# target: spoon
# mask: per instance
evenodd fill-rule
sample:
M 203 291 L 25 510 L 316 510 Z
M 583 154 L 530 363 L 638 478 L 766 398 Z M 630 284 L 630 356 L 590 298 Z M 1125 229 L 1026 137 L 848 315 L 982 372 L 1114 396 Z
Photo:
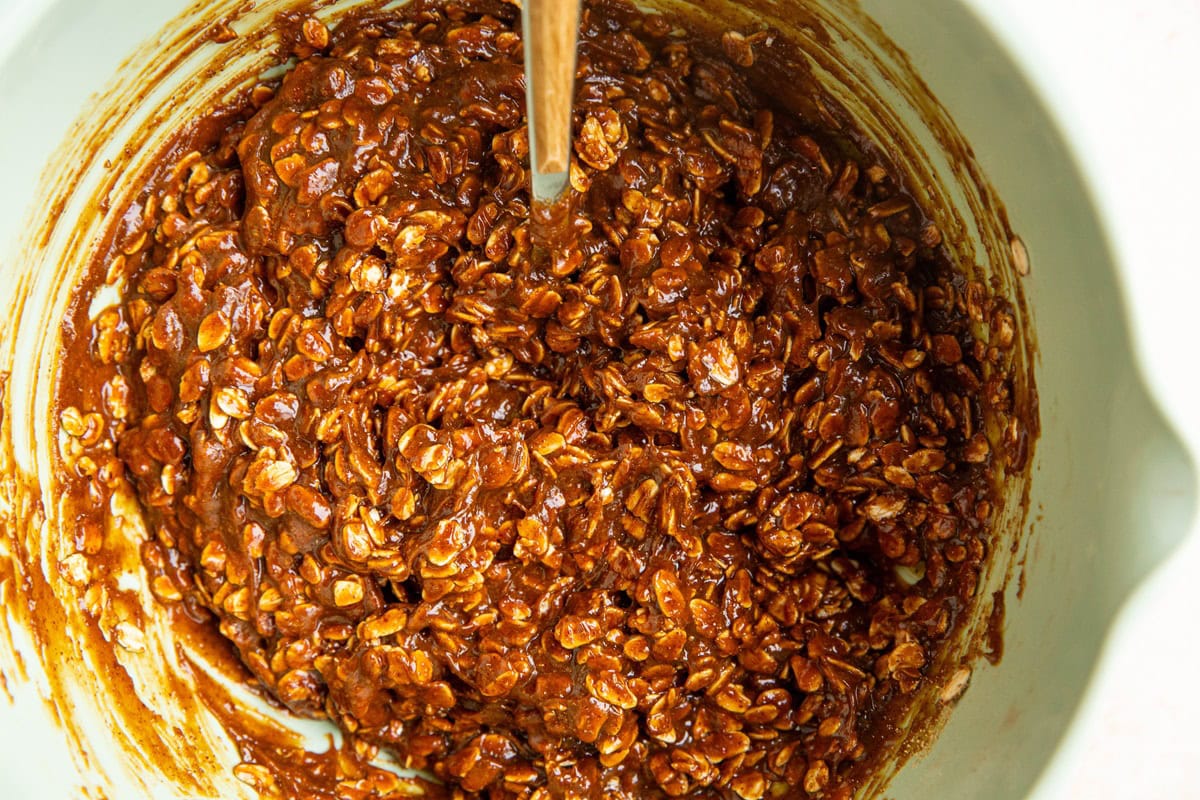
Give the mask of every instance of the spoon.
M 568 194 L 571 145 L 571 114 L 574 92 L 578 32 L 581 0 L 524 0 L 522 7 L 527 107 L 531 172 L 532 233 L 535 250 L 552 251 L 564 238 L 569 217 L 564 200 Z

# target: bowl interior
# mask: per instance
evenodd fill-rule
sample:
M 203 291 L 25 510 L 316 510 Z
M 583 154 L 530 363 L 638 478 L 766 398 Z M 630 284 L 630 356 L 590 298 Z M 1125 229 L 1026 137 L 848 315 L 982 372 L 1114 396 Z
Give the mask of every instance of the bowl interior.
M 1125 306 L 1117 284 L 1118 271 L 1086 182 L 1028 74 L 1037 65 L 1019 65 L 964 3 L 948 0 L 912 5 L 869 0 L 863 6 L 903 50 L 970 143 L 983 170 L 1005 204 L 1013 228 L 1028 249 L 1032 270 L 1024 282 L 1038 341 L 1037 379 L 1042 429 L 1035 462 L 1029 538 L 1023 543 L 1017 584 L 1009 587 L 1002 662 L 978 671 L 934 747 L 899 774 L 889 791 L 897 798 L 939 796 L 993 799 L 1025 797 L 1056 750 L 1082 697 L 1111 620 L 1129 593 L 1183 539 L 1196 507 L 1194 465 L 1145 390 L 1134 361 Z

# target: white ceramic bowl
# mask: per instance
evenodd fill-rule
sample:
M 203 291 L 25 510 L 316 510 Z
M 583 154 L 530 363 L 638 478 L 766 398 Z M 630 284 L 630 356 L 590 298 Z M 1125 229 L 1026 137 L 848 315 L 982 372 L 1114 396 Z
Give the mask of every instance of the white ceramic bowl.
M 954 0 L 917 4 L 868 0 L 862 6 L 904 50 L 969 143 L 1031 254 L 1032 273 L 1022 281 L 1040 347 L 1035 361 L 1043 430 L 1034 468 L 1030 534 L 1021 540 L 1025 590 L 1018 599 L 1016 580 L 1009 586 L 1003 660 L 997 668 L 978 664 L 969 689 L 933 746 L 903 769 L 888 790 L 897 799 L 931 796 L 1010 800 L 1030 794 L 1060 744 L 1085 735 L 1069 729 L 1112 622 L 1130 592 L 1181 542 L 1196 502 L 1196 477 L 1183 447 L 1164 422 L 1139 377 L 1121 292 L 1141 268 L 1119 219 L 1102 217 L 1074 155 L 1024 66 L 1013 59 L 989 24 L 1011 35 L 1004 12 Z M 149 152 L 149 143 L 228 87 L 193 77 L 215 50 L 205 44 L 179 65 L 158 58 L 164 28 L 184 42 L 204 34 L 202 28 L 165 27 L 188 6 L 181 0 L 148 4 L 139 0 L 9 0 L 0 38 L 0 253 L 0 374 L 10 373 L 4 411 L 17 467 L 42 482 L 32 490 L 0 483 L 0 522 L 16 501 L 43 499 L 46 533 L 58 531 L 53 498 L 41 491 L 52 484 L 46 413 L 58 325 L 68 285 L 83 265 L 96 230 L 80 234 L 76 220 L 101 220 L 95 199 L 120 188 L 120 177 L 103 167 L 106 159 L 128 174 Z M 77 798 L 80 785 L 103 786 L 111 798 L 180 797 L 170 781 L 158 777 L 157 765 L 167 758 L 212 770 L 211 797 L 252 797 L 252 792 L 226 775 L 237 755 L 219 743 L 202 746 L 170 732 L 170 726 L 219 738 L 209 720 L 196 720 L 190 707 L 157 695 L 144 648 L 121 662 L 130 672 L 129 689 L 163 718 L 166 736 L 132 747 L 110 745 L 126 736 L 100 702 L 113 685 L 81 651 L 40 652 L 22 633 L 21 614 L 11 612 L 0 644 L 0 668 L 14 703 L 0 707 L 0 797 Z M 160 74 L 165 81 L 138 103 L 114 103 L 131 80 Z M 65 554 L 47 534 L 30 560 L 53 576 Z M 64 675 L 75 688 L 55 702 L 72 735 L 64 736 L 39 694 L 52 694 Z M 149 652 L 169 660 L 169 631 L 147 630 Z M 864 65 L 860 78 L 885 96 L 901 90 Z M 82 162 L 78 143 L 91 136 L 101 144 L 95 159 Z M 871 24 L 852 16 L 848 30 L 870 33 Z M 10 580 L 5 601 L 29 597 Z M 250 63 L 267 56 L 249 49 L 238 56 Z M 168 112 L 146 128 L 148 114 L 159 107 Z M 63 609 L 63 625 L 77 624 L 71 608 Z M 131 604 L 146 599 L 130 588 Z M 92 753 L 77 753 L 80 738 Z

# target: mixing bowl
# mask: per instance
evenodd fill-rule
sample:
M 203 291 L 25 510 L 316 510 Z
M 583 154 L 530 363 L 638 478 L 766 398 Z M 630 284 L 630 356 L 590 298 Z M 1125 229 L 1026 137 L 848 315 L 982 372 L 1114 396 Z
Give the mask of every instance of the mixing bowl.
M 1004 593 L 1003 657 L 996 666 L 979 661 L 939 736 L 933 728 L 905 744 L 887 794 L 899 800 L 929 795 L 1004 800 L 1059 791 L 1053 774 L 1036 787 L 1057 752 L 1085 734 L 1072 726 L 1110 626 L 1130 593 L 1185 538 L 1198 485 L 1186 450 L 1160 414 L 1140 375 L 1122 293 L 1155 266 L 1140 262 L 1120 221 L 1104 214 L 1029 69 L 1006 49 L 1003 12 L 959 0 L 908 3 L 813 1 L 740 4 L 736 12 L 747 25 L 769 21 L 807 41 L 815 72 L 881 141 L 893 135 L 932 180 L 915 189 L 956 209 L 943 226 L 1010 297 L 1024 299 L 1030 337 L 1023 355 L 1036 377 L 1041 427 L 1027 499 L 1016 490 L 1003 518 L 1012 525 L 986 587 Z M 57 508 L 50 403 L 60 324 L 69 293 L 126 184 L 178 124 L 260 71 L 272 56 L 253 34 L 283 3 L 47 0 L 7 4 L 11 24 L 0 33 L 0 176 L 0 376 L 5 376 L 0 414 L 0 565 L 6 614 L 0 621 L 0 691 L 13 701 L 0 709 L 0 792 L 6 797 L 112 797 L 255 797 L 253 789 L 233 773 L 240 757 L 212 714 L 188 696 L 188 659 L 152 612 L 153 601 L 139 584 L 137 558 L 108 565 L 109 591 L 87 594 L 95 576 L 73 556 L 73 523 Z M 211 41 L 212 23 L 225 18 L 244 36 L 230 46 Z M 137 513 L 115 508 L 113 536 L 137 536 Z M 308 722 L 299 728 L 319 745 L 328 730 Z M 242 686 L 221 689 L 240 702 L 252 702 Z M 972 625 L 977 634 L 987 622 L 988 602 Z M 1158 390 L 1178 394 L 1168 379 L 1154 378 Z M 88 637 L 110 644 L 101 655 Z M 812 19 L 832 36 L 816 37 Z M 1134 317 L 1138 329 L 1162 332 Z

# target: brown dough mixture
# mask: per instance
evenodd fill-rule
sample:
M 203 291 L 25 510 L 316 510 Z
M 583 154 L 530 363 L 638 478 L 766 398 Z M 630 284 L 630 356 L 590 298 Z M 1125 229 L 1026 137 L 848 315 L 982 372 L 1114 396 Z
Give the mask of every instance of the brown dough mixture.
M 823 116 L 791 113 L 745 78 L 745 67 L 772 54 L 773 35 L 728 33 L 718 42 L 619 5 L 591 5 L 585 13 L 575 114 L 574 247 L 547 266 L 531 265 L 521 43 L 514 4 L 477 0 L 350 17 L 332 33 L 312 19 L 292 19 L 294 69 L 183 135 L 132 207 L 101 271 L 126 276 L 123 300 L 87 329 L 91 357 L 65 379 L 105 386 L 105 416 L 155 536 L 142 547 L 155 595 L 217 625 L 268 692 L 296 713 L 330 720 L 443 781 L 456 798 L 846 797 L 890 707 L 916 690 L 972 597 L 989 544 L 1000 460 L 982 428 L 1010 412 L 1005 353 L 1014 344 L 1012 309 L 950 265 L 937 228 L 915 207 L 880 152 Z

